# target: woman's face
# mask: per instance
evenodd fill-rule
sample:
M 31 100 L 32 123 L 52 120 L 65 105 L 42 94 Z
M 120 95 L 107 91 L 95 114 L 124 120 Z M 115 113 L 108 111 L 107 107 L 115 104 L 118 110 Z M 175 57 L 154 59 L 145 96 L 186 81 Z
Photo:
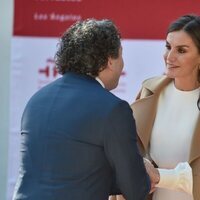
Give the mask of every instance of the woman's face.
M 190 36 L 185 32 L 185 31 L 182 30 L 178 31 L 171 32 L 167 35 L 166 42 L 166 51 L 164 55 L 164 58 L 166 66 L 166 75 L 171 78 L 189 78 L 189 80 L 196 80 L 197 78 L 198 68 L 200 64 L 200 55 L 197 47 Z

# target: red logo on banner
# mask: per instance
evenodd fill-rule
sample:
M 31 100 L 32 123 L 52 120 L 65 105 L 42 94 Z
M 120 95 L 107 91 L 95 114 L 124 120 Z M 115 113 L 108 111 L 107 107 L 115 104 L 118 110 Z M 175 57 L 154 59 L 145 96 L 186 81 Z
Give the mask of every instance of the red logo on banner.
M 40 74 L 44 74 L 47 78 L 50 76 L 50 72 L 54 78 L 56 77 L 58 73 L 53 59 L 47 59 L 47 63 L 46 67 L 45 67 L 41 69 L 40 67 L 39 72 Z
M 46 66 L 42 67 L 41 66 L 38 70 L 39 75 L 38 78 L 39 76 L 38 84 L 38 88 L 40 88 L 48 84 L 58 78 L 61 75 L 59 75 L 57 70 L 56 67 L 54 60 L 52 58 L 48 58 L 46 61 Z

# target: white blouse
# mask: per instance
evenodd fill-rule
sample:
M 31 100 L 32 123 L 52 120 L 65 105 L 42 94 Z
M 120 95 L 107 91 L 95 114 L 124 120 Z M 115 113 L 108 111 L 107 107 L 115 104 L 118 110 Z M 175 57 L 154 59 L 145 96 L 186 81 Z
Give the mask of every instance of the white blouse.
M 154 193 L 153 200 L 192 200 L 192 170 L 187 162 L 189 158 L 190 150 L 191 143 L 194 131 L 197 121 L 199 113 L 197 106 L 197 100 L 199 96 L 200 89 L 199 88 L 192 91 L 181 91 L 175 88 L 173 81 L 162 91 L 159 97 L 158 103 L 157 112 L 151 137 L 150 146 L 150 155 L 151 157 L 159 167 L 160 177 L 160 181 L 157 187 L 158 187 Z

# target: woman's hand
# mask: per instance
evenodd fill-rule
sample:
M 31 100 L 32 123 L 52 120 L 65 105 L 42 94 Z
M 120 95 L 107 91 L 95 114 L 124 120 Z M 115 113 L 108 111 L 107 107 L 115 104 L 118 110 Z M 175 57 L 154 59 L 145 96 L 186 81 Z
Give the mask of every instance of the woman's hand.
M 158 169 L 153 166 L 153 165 L 148 159 L 144 158 L 143 157 L 145 167 L 148 174 L 150 178 L 151 182 L 151 189 L 150 193 L 154 192 L 155 190 L 155 185 L 159 183 L 160 179 L 160 175 Z

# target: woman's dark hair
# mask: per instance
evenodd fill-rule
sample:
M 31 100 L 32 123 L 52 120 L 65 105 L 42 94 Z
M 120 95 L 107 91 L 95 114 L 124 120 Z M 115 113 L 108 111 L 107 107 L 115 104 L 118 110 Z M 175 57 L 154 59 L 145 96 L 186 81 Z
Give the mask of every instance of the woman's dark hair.
M 109 57 L 118 58 L 119 54 L 119 49 L 121 45 L 120 38 L 120 34 L 117 28 L 111 20 L 104 19 L 104 20 L 87 19 L 87 20 L 77 22 L 68 29 L 62 36 L 58 45 L 58 50 L 55 56 L 55 62 L 58 70 L 60 74 L 64 74 L 67 72 L 72 72 L 89 75 L 94 77 L 98 76 L 99 72 L 105 68 Z
M 197 106 L 200 111 L 200 97 L 199 97 L 197 102 Z
M 181 17 L 175 21 L 171 23 L 167 31 L 167 34 L 171 32 L 183 30 L 184 31 L 190 36 L 198 49 L 200 55 L 200 16 L 195 15 L 191 14 L 189 15 L 185 15 Z M 200 96 L 197 102 L 197 105 L 200 111 Z M 200 67 L 199 65 L 198 78 L 199 84 L 200 82 Z

